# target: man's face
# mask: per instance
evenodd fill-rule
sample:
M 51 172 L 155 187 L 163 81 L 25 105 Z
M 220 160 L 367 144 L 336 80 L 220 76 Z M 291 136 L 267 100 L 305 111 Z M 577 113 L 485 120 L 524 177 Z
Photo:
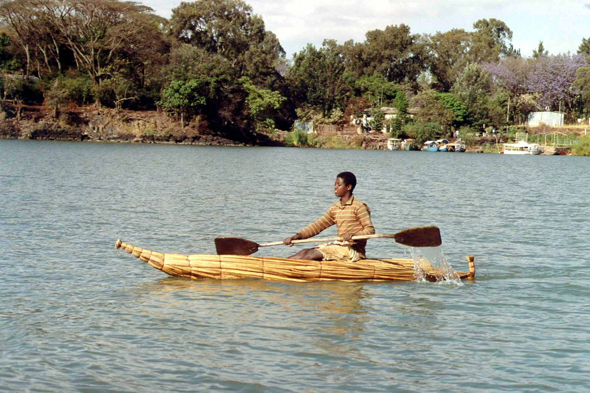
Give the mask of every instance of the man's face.
M 334 186 L 334 192 L 336 197 L 341 197 L 345 195 L 350 190 L 350 186 L 347 186 L 342 178 L 337 177 Z

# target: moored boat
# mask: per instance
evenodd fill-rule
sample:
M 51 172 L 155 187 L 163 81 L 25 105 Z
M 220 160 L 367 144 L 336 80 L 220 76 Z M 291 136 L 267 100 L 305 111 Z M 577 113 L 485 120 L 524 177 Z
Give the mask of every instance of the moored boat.
M 122 248 L 128 253 L 157 269 L 173 276 L 195 279 L 226 279 L 259 278 L 273 280 L 302 282 L 317 281 L 389 281 L 393 280 L 402 281 L 416 281 L 418 271 L 420 276 L 429 281 L 442 281 L 447 279 L 447 273 L 433 266 L 426 258 L 416 262 L 412 259 L 395 258 L 391 259 L 364 259 L 356 262 L 299 260 L 283 258 L 229 255 L 214 255 L 196 254 L 192 255 L 174 254 L 155 252 L 128 244 L 117 239 L 116 249 Z M 474 257 L 468 255 L 469 272 L 456 272 L 459 279 L 472 279 L 475 275 Z
M 508 143 L 503 144 L 503 147 L 500 153 L 507 155 L 537 155 L 541 154 L 541 150 L 540 145 L 536 144 L 530 144 L 524 141 L 520 141 L 512 144 Z
M 461 141 L 457 141 L 453 143 L 450 143 L 447 145 L 450 152 L 465 152 L 466 150 L 465 144 Z
M 440 139 L 436 141 L 436 142 L 438 146 L 438 151 L 442 152 L 446 152 L 450 150 L 449 149 L 448 145 L 449 141 L 446 139 Z
M 439 151 L 439 147 L 436 141 L 426 141 L 423 146 L 422 149 L 422 151 L 432 152 L 436 152 Z
M 421 150 L 416 146 L 415 145 L 415 140 L 413 139 L 406 139 L 401 142 L 401 149 L 407 151 L 416 151 Z
M 401 139 L 395 138 L 388 138 L 387 142 L 387 146 L 388 150 L 400 150 L 401 144 Z

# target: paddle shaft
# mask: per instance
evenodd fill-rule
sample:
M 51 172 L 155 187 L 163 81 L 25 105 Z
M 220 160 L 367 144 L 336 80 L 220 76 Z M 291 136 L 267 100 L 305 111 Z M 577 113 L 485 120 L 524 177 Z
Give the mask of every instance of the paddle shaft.
M 336 241 L 340 241 L 344 240 L 340 237 L 333 237 L 331 238 L 314 238 L 297 240 L 293 240 L 291 244 L 306 243 L 319 242 Z M 374 234 L 372 235 L 365 235 L 353 236 L 351 240 L 363 240 L 377 238 L 395 238 L 397 235 L 387 234 Z M 258 244 L 259 247 L 263 247 L 281 245 L 285 244 L 282 242 L 270 242 L 272 243 Z

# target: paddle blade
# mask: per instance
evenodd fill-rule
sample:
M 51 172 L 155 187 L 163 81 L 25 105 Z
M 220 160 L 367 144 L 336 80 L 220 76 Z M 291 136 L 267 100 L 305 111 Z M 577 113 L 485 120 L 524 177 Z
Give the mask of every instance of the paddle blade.
M 245 239 L 237 238 L 216 238 L 215 243 L 218 256 L 219 255 L 249 255 L 254 253 L 258 251 L 258 244 L 254 242 Z
M 425 227 L 412 228 L 396 233 L 394 238 L 397 243 L 412 247 L 436 247 L 442 244 L 439 227 L 429 226 Z

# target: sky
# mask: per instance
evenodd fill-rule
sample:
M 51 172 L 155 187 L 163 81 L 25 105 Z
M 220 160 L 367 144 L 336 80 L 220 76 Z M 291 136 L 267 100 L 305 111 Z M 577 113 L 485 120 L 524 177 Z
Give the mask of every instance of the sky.
M 277 36 L 289 59 L 309 43 L 320 48 L 324 39 L 335 39 L 340 45 L 347 41 L 364 42 L 366 32 L 377 29 L 383 30 L 390 25 L 405 24 L 410 27 L 412 34 L 431 34 L 448 31 L 455 28 L 473 31 L 473 25 L 477 20 L 494 18 L 503 21 L 513 32 L 512 43 L 515 49 L 520 49 L 522 57 L 530 57 L 541 41 L 549 54 L 576 53 L 583 38 L 590 38 L 590 0 L 413 0 L 374 0 L 368 1 L 344 0 L 244 0 L 253 8 L 253 12 L 263 18 L 266 28 Z M 138 0 L 143 4 L 153 8 L 158 15 L 169 18 L 173 9 L 180 4 L 181 0 Z

